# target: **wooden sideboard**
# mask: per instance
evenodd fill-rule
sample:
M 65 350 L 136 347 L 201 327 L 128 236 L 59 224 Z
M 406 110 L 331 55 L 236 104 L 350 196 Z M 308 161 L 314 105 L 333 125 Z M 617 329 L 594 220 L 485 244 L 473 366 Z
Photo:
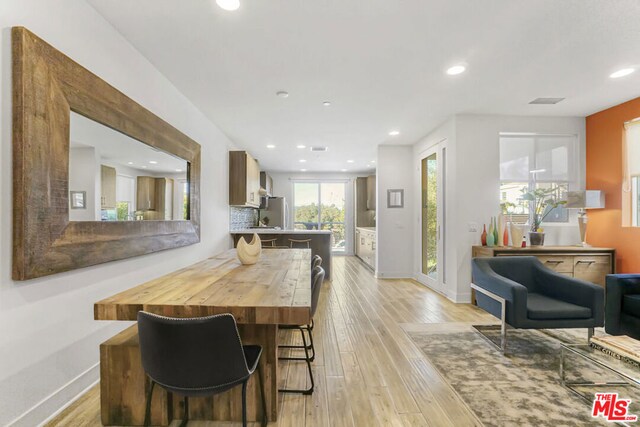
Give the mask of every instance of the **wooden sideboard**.
M 509 247 L 472 246 L 472 257 L 524 256 L 536 256 L 547 267 L 559 273 L 594 283 L 604 287 L 606 275 L 615 273 L 615 249 L 611 248 L 582 247 L 578 246 L 545 246 L 521 248 Z

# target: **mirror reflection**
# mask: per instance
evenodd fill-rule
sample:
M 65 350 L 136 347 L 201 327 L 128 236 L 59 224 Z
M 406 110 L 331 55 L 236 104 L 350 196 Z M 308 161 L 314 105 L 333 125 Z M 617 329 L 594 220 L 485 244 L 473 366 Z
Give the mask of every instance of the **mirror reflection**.
M 146 220 L 181 220 L 188 219 L 188 186 L 187 169 L 188 165 L 186 161 L 161 151 L 74 112 L 71 112 L 70 123 L 69 196 L 70 203 L 69 221 L 123 221 Z

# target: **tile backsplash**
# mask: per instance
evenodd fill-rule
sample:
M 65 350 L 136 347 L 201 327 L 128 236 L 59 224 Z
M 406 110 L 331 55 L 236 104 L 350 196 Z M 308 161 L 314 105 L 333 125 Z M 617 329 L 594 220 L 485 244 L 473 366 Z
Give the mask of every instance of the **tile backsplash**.
M 257 225 L 259 218 L 259 210 L 252 208 L 248 208 L 230 207 L 230 231 L 242 230 Z

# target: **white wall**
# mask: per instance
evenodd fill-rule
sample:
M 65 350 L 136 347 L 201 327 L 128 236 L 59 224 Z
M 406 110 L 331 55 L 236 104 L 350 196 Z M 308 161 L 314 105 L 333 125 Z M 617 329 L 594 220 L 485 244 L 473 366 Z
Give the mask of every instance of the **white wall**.
M 5 425 L 24 414 L 17 425 L 34 426 L 98 378 L 98 344 L 128 325 L 121 322 L 99 322 L 93 320 L 93 303 L 113 294 L 197 261 L 229 247 L 227 197 L 227 149 L 232 147 L 230 141 L 162 75 L 83 0 L 3 0 L 0 4 L 0 25 L 2 29 L 0 49 L 0 93 L 1 99 L 0 130 L 0 191 L 3 201 L 0 212 L 0 425 Z M 10 279 L 12 234 L 11 223 L 12 166 L 11 143 L 11 65 L 10 26 L 25 26 L 81 64 L 194 139 L 202 145 L 202 241 L 197 245 L 92 267 L 25 282 L 14 282 Z
M 75 147 L 70 149 L 69 154 L 69 191 L 86 191 L 85 199 L 86 209 L 69 209 L 69 221 L 93 221 L 100 220 L 100 180 L 99 155 L 94 147 Z
M 382 278 L 402 278 L 413 277 L 414 218 L 413 175 L 413 146 L 390 146 L 380 145 L 378 149 L 378 158 L 376 174 L 377 182 L 376 222 L 377 226 L 376 275 Z M 404 189 L 404 208 L 387 208 L 387 193 L 388 189 Z
M 488 223 L 489 219 L 499 213 L 499 132 L 521 132 L 571 134 L 577 135 L 578 141 L 578 187 L 583 188 L 585 180 L 585 118 L 567 117 L 538 117 L 483 115 L 458 115 L 413 146 L 415 155 L 443 138 L 448 138 L 447 144 L 449 173 L 446 198 L 452 204 L 447 206 L 446 253 L 447 284 L 444 293 L 454 301 L 465 302 L 470 301 L 471 257 L 471 246 L 479 243 L 482 224 Z M 571 222 L 566 224 L 545 224 L 546 245 L 579 244 L 579 234 L 573 214 Z M 469 223 L 479 224 L 478 232 L 469 232 Z M 420 177 L 417 173 L 414 178 L 414 187 L 420 189 Z M 419 236 L 419 222 L 415 226 L 415 234 Z M 414 271 L 418 271 L 420 264 L 416 262 Z M 414 247 L 415 252 L 419 250 L 419 242 Z M 421 214 L 416 208 L 415 215 Z
M 354 203 L 354 179 L 359 176 L 367 176 L 371 173 L 354 174 L 342 173 L 289 173 L 278 172 L 270 174 L 273 180 L 273 196 L 285 197 L 289 207 L 289 214 L 288 223 L 293 225 L 294 217 L 293 204 L 294 200 L 293 193 L 293 181 L 322 181 L 326 182 L 335 181 L 344 181 L 346 185 L 345 205 L 346 204 L 345 228 L 346 236 L 348 236 L 345 255 L 354 255 L 355 216 Z

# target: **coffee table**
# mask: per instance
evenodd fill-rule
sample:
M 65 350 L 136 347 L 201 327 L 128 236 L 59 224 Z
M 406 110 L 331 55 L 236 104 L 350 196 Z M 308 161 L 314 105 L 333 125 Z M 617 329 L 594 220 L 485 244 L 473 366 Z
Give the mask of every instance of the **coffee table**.
M 593 394 L 586 395 L 577 390 L 576 387 L 586 387 L 627 386 L 636 387 L 640 386 L 640 368 L 632 365 L 607 354 L 586 344 L 572 344 L 562 343 L 561 348 L 559 373 L 562 384 L 564 386 L 591 405 L 594 398 Z M 616 381 L 607 380 L 603 381 L 566 381 L 566 368 L 567 356 L 579 357 L 616 376 Z M 637 423 L 629 424 L 619 421 L 618 425 L 628 426 L 633 425 L 637 425 Z M 610 391 L 606 389 L 602 391 Z

